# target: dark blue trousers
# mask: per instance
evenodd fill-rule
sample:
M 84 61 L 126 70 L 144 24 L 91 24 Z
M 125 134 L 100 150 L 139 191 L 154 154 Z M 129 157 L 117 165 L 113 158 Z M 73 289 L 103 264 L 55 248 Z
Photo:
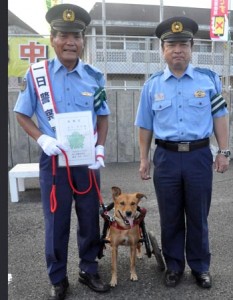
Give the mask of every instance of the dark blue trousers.
M 72 203 L 74 199 L 76 213 L 78 221 L 77 228 L 77 238 L 79 253 L 79 268 L 85 272 L 96 273 L 98 266 L 96 259 L 100 248 L 99 206 L 99 201 L 97 192 L 94 183 L 90 191 L 83 195 L 74 194 L 69 184 L 66 167 L 57 167 L 55 180 L 56 186 L 57 210 L 53 214 L 50 209 L 50 194 L 53 182 L 52 171 L 52 159 L 43 153 L 40 162 L 40 183 L 45 225 L 45 253 L 48 273 L 51 283 L 55 284 L 62 280 L 67 274 L 67 264 L 68 248 L 70 229 Z M 89 178 L 89 169 L 84 165 L 79 167 L 70 167 L 74 187 L 79 191 L 83 191 L 87 189 L 90 183 Z M 95 173 L 98 185 L 100 185 L 100 177 L 98 169 Z M 78 254 L 77 259 L 78 262 Z
M 160 213 L 161 233 L 161 238 L 162 250 L 168 269 L 181 272 L 185 269 L 185 257 L 190 268 L 195 271 L 200 272 L 208 271 L 210 264 L 210 257 L 208 231 L 208 216 L 211 202 L 212 186 L 212 170 L 213 158 L 209 146 L 189 152 L 174 152 L 158 146 L 155 151 L 153 160 L 154 164 L 154 175 L 153 179 Z

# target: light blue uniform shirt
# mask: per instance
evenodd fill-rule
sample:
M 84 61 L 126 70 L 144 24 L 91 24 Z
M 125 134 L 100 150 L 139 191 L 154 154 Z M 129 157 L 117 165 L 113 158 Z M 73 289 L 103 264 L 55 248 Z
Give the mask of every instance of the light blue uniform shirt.
M 94 108 L 94 92 L 100 87 L 104 87 L 105 83 L 103 75 L 99 70 L 89 65 L 84 63 L 80 59 L 76 68 L 69 72 L 60 62 L 57 57 L 48 61 L 48 69 L 57 111 L 59 113 L 82 111 L 91 111 L 92 115 L 94 131 L 96 128 L 97 115 L 109 115 L 110 111 L 106 101 L 95 113 Z M 37 96 L 29 69 L 25 76 L 27 86 L 26 89 L 19 94 L 14 110 L 14 111 L 32 117 L 35 112 L 38 122 L 38 126 L 42 133 L 55 137 L 55 135 L 48 121 L 40 101 Z
M 167 66 L 164 71 L 153 75 L 146 81 L 143 87 L 136 117 L 135 125 L 139 127 L 153 131 L 155 138 L 164 140 L 177 141 L 189 141 L 206 138 L 211 136 L 213 132 L 213 118 L 223 116 L 228 113 L 227 109 L 223 108 L 218 111 L 212 116 L 211 111 L 211 98 L 218 93 L 221 94 L 221 84 L 218 74 L 214 76 L 215 84 L 208 74 L 198 71 L 190 63 L 189 65 L 181 78 L 177 78 L 172 74 Z

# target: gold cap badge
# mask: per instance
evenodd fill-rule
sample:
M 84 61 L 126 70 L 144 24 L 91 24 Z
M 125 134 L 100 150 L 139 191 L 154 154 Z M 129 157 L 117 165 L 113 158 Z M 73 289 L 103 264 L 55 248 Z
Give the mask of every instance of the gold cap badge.
M 171 26 L 171 30 L 173 33 L 182 32 L 183 28 L 183 26 L 181 22 L 175 21 L 177 22 L 173 22 Z
M 70 9 L 66 9 L 63 13 L 63 20 L 69 22 L 73 22 L 75 19 L 75 15 L 74 11 L 73 11 Z

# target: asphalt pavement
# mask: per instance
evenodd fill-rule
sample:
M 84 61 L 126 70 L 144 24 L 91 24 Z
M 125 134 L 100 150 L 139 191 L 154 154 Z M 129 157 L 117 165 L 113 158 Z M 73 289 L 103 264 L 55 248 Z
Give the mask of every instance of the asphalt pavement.
M 223 174 L 214 173 L 213 196 L 209 218 L 210 244 L 212 256 L 210 271 L 213 279 L 213 285 L 211 289 L 207 290 L 201 288 L 196 285 L 188 267 L 186 267 L 184 275 L 179 285 L 175 288 L 166 288 L 163 283 L 164 272 L 158 271 L 155 256 L 149 257 L 144 254 L 142 260 L 137 260 L 136 265 L 138 276 L 138 282 L 129 281 L 129 248 L 122 245 L 119 249 L 118 272 L 118 285 L 107 294 L 99 294 L 92 291 L 87 287 L 78 282 L 78 255 L 76 237 L 76 228 L 77 224 L 74 210 L 73 212 L 69 247 L 68 272 L 70 287 L 67 300 L 81 299 L 90 300 L 98 299 L 103 300 L 112 299 L 117 300 L 138 299 L 147 300 L 151 299 L 176 300 L 195 299 L 212 300 L 228 300 L 233 299 L 233 190 L 233 161 L 231 161 L 229 170 Z M 8 300 L 47 300 L 50 288 L 44 257 L 44 224 L 38 179 L 27 179 L 25 182 L 26 192 L 20 192 L 20 201 L 16 203 L 11 203 L 9 194 L 8 213 L 8 230 L 9 234 L 8 241 L 8 273 L 12 276 L 8 284 Z M 141 201 L 141 205 L 147 209 L 147 214 L 145 219 L 147 231 L 153 231 L 160 245 L 159 215 L 152 180 L 146 181 L 141 181 L 138 171 L 139 163 L 110 163 L 102 170 L 101 191 L 105 204 L 111 203 L 111 186 L 119 186 L 123 192 L 140 192 L 146 194 L 147 198 Z M 105 249 L 103 258 L 99 262 L 99 271 L 103 279 L 109 283 L 111 276 L 111 268 L 110 249 Z M 145 254 L 145 246 L 143 246 L 143 251 Z

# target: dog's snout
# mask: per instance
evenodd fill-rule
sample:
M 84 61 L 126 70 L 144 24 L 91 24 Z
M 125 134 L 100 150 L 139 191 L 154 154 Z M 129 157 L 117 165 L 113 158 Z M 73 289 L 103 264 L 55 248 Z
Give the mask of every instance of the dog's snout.
M 129 217 L 132 215 L 132 211 L 126 211 L 126 216 Z

